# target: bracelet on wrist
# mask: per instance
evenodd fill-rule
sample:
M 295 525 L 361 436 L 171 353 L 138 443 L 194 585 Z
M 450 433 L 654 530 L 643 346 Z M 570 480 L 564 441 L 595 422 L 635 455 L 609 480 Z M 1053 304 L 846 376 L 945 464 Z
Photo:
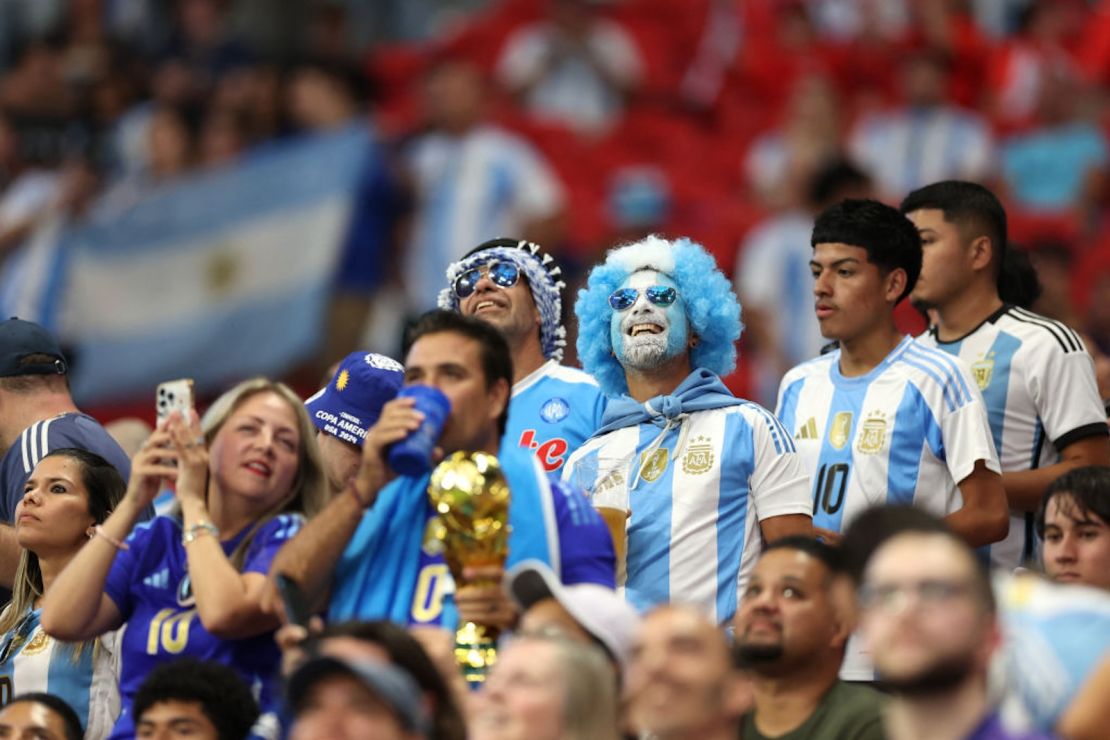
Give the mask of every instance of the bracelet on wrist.
M 207 534 L 213 536 L 218 542 L 220 534 L 219 529 L 212 523 L 208 521 L 201 521 L 186 528 L 183 533 L 182 540 L 182 544 L 186 545 L 194 541 L 203 535 Z
M 102 538 L 114 546 L 118 550 L 125 551 L 130 549 L 127 543 L 113 537 L 103 530 L 102 525 L 97 525 L 93 527 L 93 535 Z

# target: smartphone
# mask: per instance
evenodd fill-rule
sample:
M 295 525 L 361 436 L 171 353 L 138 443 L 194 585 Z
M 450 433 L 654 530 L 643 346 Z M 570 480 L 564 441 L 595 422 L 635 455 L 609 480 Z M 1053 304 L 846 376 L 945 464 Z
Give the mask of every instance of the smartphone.
M 299 584 L 290 577 L 283 573 L 278 573 L 275 577 L 276 584 L 283 603 L 287 621 L 291 624 L 303 626 L 307 628 L 309 620 L 312 614 L 307 598 Z
M 157 421 L 159 428 L 173 411 L 179 411 L 185 420 L 189 420 L 189 414 L 194 405 L 193 386 L 194 380 L 186 378 L 162 382 L 157 386 L 156 396 Z

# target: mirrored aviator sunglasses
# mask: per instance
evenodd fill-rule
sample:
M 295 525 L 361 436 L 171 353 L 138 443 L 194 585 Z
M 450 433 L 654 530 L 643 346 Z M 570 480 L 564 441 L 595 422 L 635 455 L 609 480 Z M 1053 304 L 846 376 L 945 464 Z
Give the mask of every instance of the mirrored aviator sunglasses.
M 455 280 L 453 288 L 456 295 L 461 301 L 474 293 L 477 285 L 484 273 L 496 285 L 502 288 L 510 288 L 518 282 L 520 275 L 520 270 L 517 265 L 511 262 L 494 261 L 470 269 L 459 275 Z
M 657 306 L 667 307 L 673 304 L 677 298 L 677 291 L 673 287 L 661 285 L 654 285 L 643 290 L 649 302 Z M 609 296 L 609 304 L 615 311 L 623 311 L 629 309 L 636 301 L 641 291 L 634 288 L 629 287 L 616 290 Z

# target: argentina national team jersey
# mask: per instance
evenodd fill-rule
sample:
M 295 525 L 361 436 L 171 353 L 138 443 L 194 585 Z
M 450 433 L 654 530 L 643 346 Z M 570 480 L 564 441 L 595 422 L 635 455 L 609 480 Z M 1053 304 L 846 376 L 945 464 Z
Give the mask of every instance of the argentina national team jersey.
M 917 339 L 923 345 L 936 347 L 963 360 L 971 369 L 974 380 L 983 395 L 987 406 L 992 437 L 1004 472 L 1030 470 L 1059 462 L 1059 450 L 1082 438 L 1107 434 L 1106 417 L 1097 386 L 1093 362 L 1078 335 L 1064 324 L 1013 306 L 1004 306 L 968 335 L 953 342 L 940 342 L 934 329 Z M 1009 534 L 1005 540 L 990 546 L 991 561 L 995 566 L 1012 569 L 1026 559 L 1036 559 L 1036 539 L 1031 527 L 1031 516 L 1012 511 Z
M 864 509 L 877 504 L 914 504 L 942 517 L 963 507 L 957 484 L 971 474 L 978 459 L 996 473 L 999 469 L 983 399 L 966 367 L 958 359 L 905 337 L 883 361 L 865 376 L 845 377 L 839 371 L 839 349 L 794 368 L 782 379 L 777 414 L 792 436 L 811 474 L 814 526 L 839 532 Z
M 600 427 L 605 407 L 605 398 L 595 380 L 585 372 L 549 360 L 532 373 L 514 384 L 510 403 L 508 423 L 503 443 L 534 451 L 547 473 L 556 471 L 562 466 L 568 455 L 572 453 Z
M 591 439 L 568 461 L 562 476 L 591 491 L 594 481 L 583 480 L 577 471 L 594 470 L 628 488 L 631 514 L 628 525 L 626 599 L 641 612 L 668 601 L 689 604 L 701 609 L 718 624 L 733 618 L 750 570 L 764 546 L 759 522 L 770 517 L 809 513 L 808 482 L 789 435 L 771 413 L 754 403 L 738 400 L 736 405 L 692 413 L 660 437 L 663 427 L 649 421 L 625 427 Z M 605 460 L 621 460 L 616 476 Z

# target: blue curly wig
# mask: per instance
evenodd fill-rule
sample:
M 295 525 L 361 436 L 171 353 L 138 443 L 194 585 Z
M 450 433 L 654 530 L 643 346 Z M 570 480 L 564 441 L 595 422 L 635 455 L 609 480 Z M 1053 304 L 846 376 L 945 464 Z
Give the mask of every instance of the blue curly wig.
M 605 261 L 590 271 L 586 288 L 579 291 L 575 306 L 579 327 L 576 347 L 583 368 L 597 380 L 603 392 L 611 396 L 626 394 L 628 389 L 624 371 L 614 355 L 610 337 L 610 321 L 613 311 L 608 302 L 609 297 L 632 273 L 644 269 L 652 269 L 671 276 L 683 301 L 691 333 L 698 337 L 698 343 L 691 351 L 692 367 L 703 367 L 719 375 L 726 375 L 735 367 L 737 353 L 735 345 L 743 328 L 740 318 L 741 308 L 731 285 L 702 246 L 686 238 L 671 241 L 652 235 L 640 241 L 610 250 Z

